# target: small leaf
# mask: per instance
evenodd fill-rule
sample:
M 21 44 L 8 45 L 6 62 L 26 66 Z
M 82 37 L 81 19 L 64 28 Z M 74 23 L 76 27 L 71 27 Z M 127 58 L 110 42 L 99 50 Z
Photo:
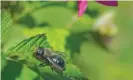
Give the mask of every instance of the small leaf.
M 1 21 L 2 19 L 1 24 L 1 28 L 2 40 L 4 36 L 4 35 L 11 26 L 13 23 L 13 21 L 11 17 L 10 13 L 6 12 L 8 11 L 2 10 L 1 13 Z
M 82 72 L 81 72 L 79 68 L 72 64 L 67 64 L 67 68 L 65 72 L 64 71 L 64 76 L 69 78 L 71 80 L 88 80 L 88 78 L 84 76 Z
M 11 49 L 7 50 L 6 55 L 7 53 L 8 57 L 18 60 L 20 59 L 20 57 L 23 59 L 27 57 L 33 56 L 32 55 L 32 54 L 36 47 L 41 47 L 39 46 L 46 48 L 50 47 L 50 45 L 47 40 L 46 37 L 46 35 L 44 34 L 39 34 L 37 35 L 24 40 L 15 46 L 10 48 Z

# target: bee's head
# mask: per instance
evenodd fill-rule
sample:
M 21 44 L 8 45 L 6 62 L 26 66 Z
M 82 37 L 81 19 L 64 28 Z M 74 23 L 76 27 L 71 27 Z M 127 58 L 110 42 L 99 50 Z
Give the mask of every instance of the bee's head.
M 35 57 L 39 58 L 43 57 L 44 52 L 44 48 L 40 47 L 38 47 L 34 53 L 35 53 Z

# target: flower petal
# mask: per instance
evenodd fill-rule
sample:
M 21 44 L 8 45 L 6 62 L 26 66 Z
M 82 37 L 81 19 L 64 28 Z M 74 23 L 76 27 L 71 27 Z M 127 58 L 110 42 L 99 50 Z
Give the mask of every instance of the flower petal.
M 86 9 L 88 4 L 87 5 L 87 0 L 78 0 L 78 15 L 79 17 L 82 16 Z
M 118 4 L 117 0 L 112 0 L 114 1 L 109 0 L 105 0 L 101 1 L 102 0 L 97 0 L 95 1 L 103 5 L 110 6 L 118 6 Z

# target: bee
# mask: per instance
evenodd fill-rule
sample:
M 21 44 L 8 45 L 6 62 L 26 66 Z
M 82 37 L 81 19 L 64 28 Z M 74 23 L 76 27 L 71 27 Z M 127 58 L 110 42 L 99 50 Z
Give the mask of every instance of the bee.
M 40 67 L 42 67 L 46 65 L 49 65 L 51 67 L 52 71 L 54 70 L 59 72 L 63 72 L 65 69 L 65 62 L 61 56 L 63 55 L 59 54 L 56 52 L 48 48 L 39 47 L 35 49 L 34 54 L 33 56 L 37 59 L 43 63 L 39 64 Z

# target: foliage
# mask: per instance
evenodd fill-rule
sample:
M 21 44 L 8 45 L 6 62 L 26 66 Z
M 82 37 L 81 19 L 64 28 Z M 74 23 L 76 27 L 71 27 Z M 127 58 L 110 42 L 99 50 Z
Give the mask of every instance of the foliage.
M 10 13 L 4 10 L 0 11 L 2 12 L 1 19 L 2 19 L 1 24 L 1 26 L 4 26 L 1 28 L 2 40 L 4 35 L 11 26 L 13 23 Z
M 132 2 L 119 2 L 119 6 L 117 8 L 111 7 L 106 7 L 95 2 L 89 2 L 87 10 L 83 16 L 78 20 L 77 13 L 77 3 L 72 1 L 68 2 L 64 1 L 58 2 L 49 1 L 49 2 L 44 1 L 39 1 L 35 2 L 31 1 L 7 1 L 9 2 L 2 1 L 2 19 L 1 23 L 2 25 L 1 29 L 2 35 L 1 61 L 2 63 L 1 70 L 2 76 L 2 80 L 61 80 L 118 80 L 133 80 L 132 73 L 133 75 L 133 68 L 132 70 L 133 64 L 133 51 L 132 49 L 133 45 L 132 28 L 133 22 L 132 24 L 133 19 L 132 12 Z M 63 58 L 66 62 L 66 69 L 62 75 L 58 74 L 50 69 L 49 66 L 39 67 L 40 61 L 36 60 L 33 56 L 33 52 L 37 46 L 41 46 L 45 48 L 51 48 L 56 51 L 63 52 L 67 57 Z M 113 22 L 118 26 L 118 32 L 116 36 L 112 38 L 110 45 L 105 46 L 102 39 L 100 35 L 92 31 L 94 26 L 95 20 L 103 13 L 110 10 L 116 11 L 116 16 Z
M 51 47 L 46 38 L 46 35 L 44 34 L 39 34 L 37 35 L 24 40 L 15 46 L 10 48 L 11 49 L 7 50 L 8 51 L 4 53 L 7 54 L 7 57 L 6 57 L 8 60 L 20 62 L 22 64 L 27 64 L 29 68 L 33 70 L 39 75 L 42 77 L 43 77 L 43 73 L 42 73 L 36 69 L 39 69 L 39 63 L 38 65 L 36 64 L 40 62 L 38 61 L 36 61 L 33 56 L 33 51 L 34 53 L 35 48 L 40 47 L 47 48 L 51 48 Z M 74 65 L 71 65 L 65 72 L 63 75 L 64 76 L 60 75 L 61 76 L 64 77 L 60 79 L 67 79 L 71 80 L 72 77 L 72 80 L 74 79 L 78 79 L 82 80 L 80 79 L 84 80 L 84 77 L 80 71 L 76 69 L 77 68 L 72 66 Z M 43 71 L 46 73 L 46 72 L 51 73 L 51 71 L 40 70 Z M 72 72 L 70 71 L 73 70 Z M 73 75 L 70 75 L 71 74 Z

